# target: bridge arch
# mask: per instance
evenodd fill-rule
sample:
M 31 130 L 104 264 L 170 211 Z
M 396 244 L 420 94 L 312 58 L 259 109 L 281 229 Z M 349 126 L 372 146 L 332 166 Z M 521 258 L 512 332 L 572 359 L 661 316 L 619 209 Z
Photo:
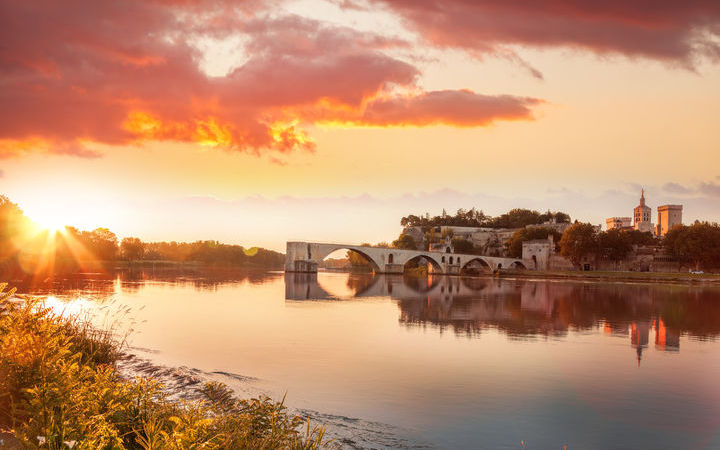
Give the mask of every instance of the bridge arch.
M 466 261 L 461 267 L 461 273 L 464 271 L 470 271 L 476 267 L 479 267 L 480 272 L 492 273 L 493 269 L 492 265 L 488 261 L 481 257 L 475 257 Z
M 510 269 L 519 270 L 527 270 L 527 268 L 524 263 L 518 260 L 511 263 L 509 267 Z
M 317 261 L 319 263 L 333 253 L 341 250 L 345 250 L 357 254 L 369 263 L 372 270 L 377 273 L 382 272 L 381 267 L 382 261 L 378 262 L 375 258 L 367 252 L 363 251 L 362 247 L 358 248 L 353 246 L 327 246 L 327 247 L 319 249 L 316 253 L 312 255 L 312 259 Z
M 429 262 L 435 272 L 443 273 L 442 265 L 434 256 L 426 254 L 421 254 L 408 258 L 403 264 L 403 268 L 405 269 L 409 263 L 413 262 L 417 262 L 421 260 L 424 260 Z

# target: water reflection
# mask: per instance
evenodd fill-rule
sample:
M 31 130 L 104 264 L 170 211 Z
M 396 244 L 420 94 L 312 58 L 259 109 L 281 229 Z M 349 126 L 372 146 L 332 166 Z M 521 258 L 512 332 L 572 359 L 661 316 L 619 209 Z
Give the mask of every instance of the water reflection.
M 146 270 L 84 275 L 62 279 L 20 284 L 21 291 L 55 296 L 60 308 L 102 314 L 115 308 L 130 308 L 128 326 L 137 328 L 128 339 L 133 353 L 157 366 L 190 368 L 194 373 L 215 374 L 245 396 L 266 393 L 279 398 L 288 393 L 290 407 L 321 412 L 323 423 L 336 416 L 335 435 L 358 442 L 357 436 L 370 430 L 373 437 L 364 447 L 402 447 L 391 443 L 387 425 L 397 426 L 440 448 L 489 448 L 518 448 L 521 440 L 532 442 L 527 448 L 587 448 L 718 448 L 720 400 L 716 377 L 720 370 L 718 342 L 701 342 L 715 339 L 720 333 L 720 289 L 713 287 L 559 282 L 489 278 L 432 277 L 427 279 L 323 273 L 316 275 L 246 272 Z
M 577 331 L 602 329 L 607 335 L 628 337 L 629 343 L 636 352 L 638 365 L 653 333 L 655 349 L 663 351 L 679 351 L 680 336 L 684 334 L 694 339 L 710 339 L 720 335 L 720 289 L 716 287 L 616 283 L 612 284 L 555 282 L 547 280 L 514 280 L 510 279 L 446 277 L 417 278 L 383 275 L 378 276 L 350 275 L 347 282 L 352 298 L 389 297 L 396 300 L 400 310 L 399 323 L 408 327 L 436 327 L 442 332 L 449 330 L 460 336 L 477 337 L 490 326 L 514 338 L 563 337 L 570 331 Z M 320 284 L 316 274 L 285 274 L 286 300 L 322 300 L 341 299 Z
M 169 268 L 155 269 L 128 269 L 105 272 L 70 274 L 55 278 L 47 278 L 40 280 L 32 278 L 10 280 L 10 284 L 18 289 L 19 293 L 38 295 L 56 295 L 68 297 L 75 295 L 91 295 L 96 299 L 101 301 L 115 294 L 134 294 L 139 292 L 149 283 L 156 283 L 160 282 L 172 286 L 191 286 L 200 291 L 213 292 L 217 290 L 220 285 L 238 283 L 261 284 L 282 277 L 281 272 L 269 272 L 261 270 L 227 270 L 206 268 L 190 269 L 181 269 Z

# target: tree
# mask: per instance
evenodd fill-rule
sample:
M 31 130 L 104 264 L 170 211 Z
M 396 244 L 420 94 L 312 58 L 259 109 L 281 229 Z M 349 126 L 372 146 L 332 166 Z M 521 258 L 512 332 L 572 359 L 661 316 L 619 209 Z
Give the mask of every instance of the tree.
M 425 246 L 424 250 L 428 250 L 430 244 L 438 243 L 442 240 L 440 236 L 434 231 L 434 227 L 431 227 L 425 234 L 425 242 L 426 246 Z
M 617 262 L 625 258 L 632 250 L 633 243 L 630 233 L 617 229 L 612 229 L 598 235 L 598 246 L 600 254 L 609 260 Z
M 121 255 L 123 259 L 132 261 L 133 260 L 139 260 L 143 259 L 145 251 L 145 244 L 138 238 L 129 237 L 122 240 L 120 246 Z
M 392 247 L 398 249 L 417 250 L 417 244 L 414 238 L 407 234 L 401 234 L 398 239 L 392 242 Z
M 453 238 L 451 242 L 455 253 L 459 253 L 466 254 L 479 254 L 478 250 L 475 247 L 472 242 L 464 238 L 457 237 L 459 238 Z
M 707 222 L 697 222 L 690 226 L 678 225 L 672 228 L 665 236 L 663 240 L 663 246 L 668 254 L 676 259 L 682 264 L 691 264 L 696 268 L 711 269 L 720 268 L 720 226 L 715 223 L 711 224 Z
M 346 256 L 350 264 L 352 270 L 367 271 L 373 271 L 372 265 L 368 259 L 361 254 L 355 251 L 349 250 L 346 252 Z M 362 243 L 361 246 L 370 246 L 370 243 Z
M 117 236 L 107 228 L 98 228 L 90 232 L 82 232 L 87 236 L 87 240 L 90 245 L 89 249 L 97 259 L 105 261 L 110 261 L 116 258 L 118 250 L 118 243 Z
M 6 196 L 0 194 L 0 263 L 14 255 L 17 249 L 16 244 L 21 236 L 26 233 L 30 225 L 30 222 L 18 205 L 9 200 Z
M 561 254 L 569 259 L 574 265 L 579 266 L 583 258 L 596 252 L 597 250 L 597 235 L 594 225 L 587 223 L 575 223 L 568 228 L 563 235 L 560 241 Z
M 644 246 L 650 246 L 657 245 L 658 241 L 650 231 L 643 232 L 639 230 L 630 230 L 625 232 L 630 240 L 631 245 Z

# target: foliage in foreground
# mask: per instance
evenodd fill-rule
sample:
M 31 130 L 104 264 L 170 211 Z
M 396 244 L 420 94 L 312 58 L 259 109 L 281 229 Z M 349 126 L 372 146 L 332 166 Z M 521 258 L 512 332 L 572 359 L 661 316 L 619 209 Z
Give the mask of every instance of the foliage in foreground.
M 124 380 L 118 374 L 114 365 L 119 356 L 119 344 L 111 333 L 100 332 L 76 320 L 70 320 L 54 313 L 37 300 L 28 299 L 14 304 L 8 300 L 15 290 L 2 294 L 7 284 L 0 284 L 0 426 L 14 429 L 16 437 L 24 446 L 53 449 L 68 448 L 116 449 L 265 448 L 311 449 L 324 447 L 324 428 L 307 426 L 302 429 L 303 419 L 288 414 L 282 402 L 275 402 L 266 397 L 244 400 L 235 398 L 227 387 L 219 383 L 207 383 L 201 391 L 201 400 L 190 402 L 169 401 L 158 382 L 148 379 Z

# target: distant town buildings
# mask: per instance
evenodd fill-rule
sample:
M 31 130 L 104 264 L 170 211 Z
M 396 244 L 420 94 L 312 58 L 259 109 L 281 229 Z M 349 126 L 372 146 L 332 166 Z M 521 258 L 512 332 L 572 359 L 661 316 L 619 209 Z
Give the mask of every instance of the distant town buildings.
M 477 248 L 481 250 L 481 254 L 489 256 L 505 256 L 507 251 L 506 244 L 520 228 L 463 227 L 459 226 L 440 225 L 431 227 L 429 231 L 436 237 L 437 241 L 429 243 L 429 251 L 446 252 L 448 248 L 454 251 L 450 239 L 457 238 L 465 239 L 470 242 Z M 415 240 L 418 249 L 422 249 L 427 237 L 424 229 L 420 226 L 405 227 L 402 233 L 411 236 Z M 568 222 L 559 222 L 552 219 L 541 224 L 527 225 L 526 228 L 548 228 L 556 231 L 561 234 L 572 224 Z
M 642 189 L 639 205 L 634 208 L 632 220 L 630 217 L 613 217 L 606 219 L 606 230 L 617 229 L 634 229 L 643 232 L 649 232 L 657 236 L 663 237 L 674 225 L 682 224 L 682 205 L 663 205 L 658 207 L 658 222 L 657 226 L 651 222 L 652 209 L 646 205 L 644 193 L 644 189 Z
M 656 230 L 656 234 L 659 236 L 663 236 L 676 225 L 682 224 L 682 205 L 663 205 L 658 207 L 658 222 Z
M 607 230 L 616 229 L 633 229 L 633 221 L 632 217 L 612 217 L 607 219 L 606 220 L 606 226 Z

